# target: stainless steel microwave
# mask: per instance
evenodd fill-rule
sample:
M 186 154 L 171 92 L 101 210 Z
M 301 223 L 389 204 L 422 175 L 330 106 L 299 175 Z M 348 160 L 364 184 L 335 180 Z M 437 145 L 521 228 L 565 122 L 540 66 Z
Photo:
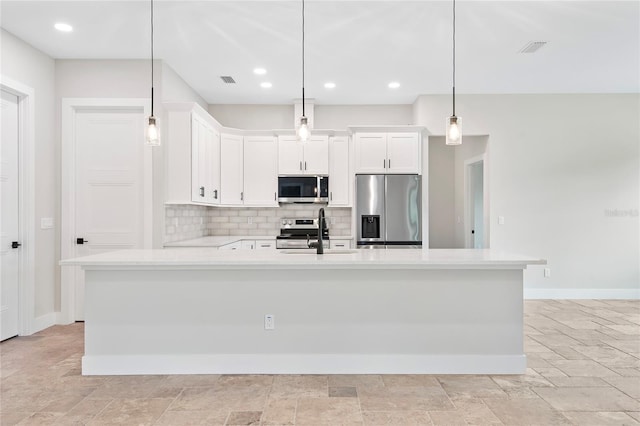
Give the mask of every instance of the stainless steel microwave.
M 328 188 L 329 176 L 280 176 L 278 179 L 278 203 L 328 203 L 329 199 L 329 190 Z

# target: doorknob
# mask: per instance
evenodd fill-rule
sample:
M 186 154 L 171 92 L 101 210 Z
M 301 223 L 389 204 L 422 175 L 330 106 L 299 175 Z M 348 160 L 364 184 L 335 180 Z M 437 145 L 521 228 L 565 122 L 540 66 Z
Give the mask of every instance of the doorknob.
M 12 250 L 13 249 L 15 249 L 19 248 L 22 244 L 18 243 L 20 242 L 14 241 L 13 241 L 11 245 Z
M 80 244 L 80 245 L 88 242 L 88 241 L 82 238 L 77 238 L 76 240 L 76 244 Z

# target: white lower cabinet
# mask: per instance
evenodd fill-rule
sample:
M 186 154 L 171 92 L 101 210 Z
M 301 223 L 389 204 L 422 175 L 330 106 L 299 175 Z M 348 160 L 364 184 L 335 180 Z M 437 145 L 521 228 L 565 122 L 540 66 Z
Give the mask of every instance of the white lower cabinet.
M 227 244 L 219 247 L 220 250 L 236 250 L 240 249 L 247 250 L 253 250 L 276 249 L 275 240 L 239 240 L 232 243 Z
M 275 240 L 256 240 L 255 243 L 255 249 L 261 250 L 262 249 L 276 249 L 276 247 Z
M 224 245 L 219 247 L 219 250 L 237 250 L 243 248 L 242 245 L 242 241 L 235 241 L 235 242 Z
M 330 241 L 329 248 L 332 249 L 350 249 L 351 247 L 351 239 L 337 239 L 331 238 Z

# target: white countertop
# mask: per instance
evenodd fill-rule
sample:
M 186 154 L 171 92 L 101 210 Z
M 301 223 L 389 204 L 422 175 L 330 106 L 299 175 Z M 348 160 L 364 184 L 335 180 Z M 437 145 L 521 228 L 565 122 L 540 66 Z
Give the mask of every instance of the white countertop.
M 291 250 L 238 250 L 230 251 L 213 248 L 199 247 L 201 248 L 172 248 L 153 250 L 122 250 L 61 261 L 61 265 L 77 265 L 87 269 L 274 269 L 446 269 L 524 269 L 528 265 L 539 265 L 546 264 L 546 260 L 522 255 L 507 253 L 495 250 L 438 249 L 352 250 L 325 250 L 325 255 L 318 255 L 312 250 L 297 251 L 293 255 Z

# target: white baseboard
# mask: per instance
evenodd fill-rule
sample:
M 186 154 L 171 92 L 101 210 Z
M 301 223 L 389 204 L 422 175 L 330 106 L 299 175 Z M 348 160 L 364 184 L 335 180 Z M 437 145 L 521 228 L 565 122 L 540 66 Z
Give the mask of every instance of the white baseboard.
M 32 330 L 30 330 L 31 334 L 36 333 L 40 331 L 50 327 L 58 323 L 58 313 L 53 312 L 34 318 L 32 325 Z
M 414 355 L 392 354 L 373 355 L 359 354 L 212 354 L 208 355 L 131 355 L 83 356 L 82 361 L 82 375 L 141 375 L 174 374 L 523 374 L 526 369 L 526 355 Z
M 640 288 L 632 289 L 568 289 L 546 288 L 532 288 L 530 289 L 524 288 L 524 299 L 602 299 L 635 300 L 640 299 Z

